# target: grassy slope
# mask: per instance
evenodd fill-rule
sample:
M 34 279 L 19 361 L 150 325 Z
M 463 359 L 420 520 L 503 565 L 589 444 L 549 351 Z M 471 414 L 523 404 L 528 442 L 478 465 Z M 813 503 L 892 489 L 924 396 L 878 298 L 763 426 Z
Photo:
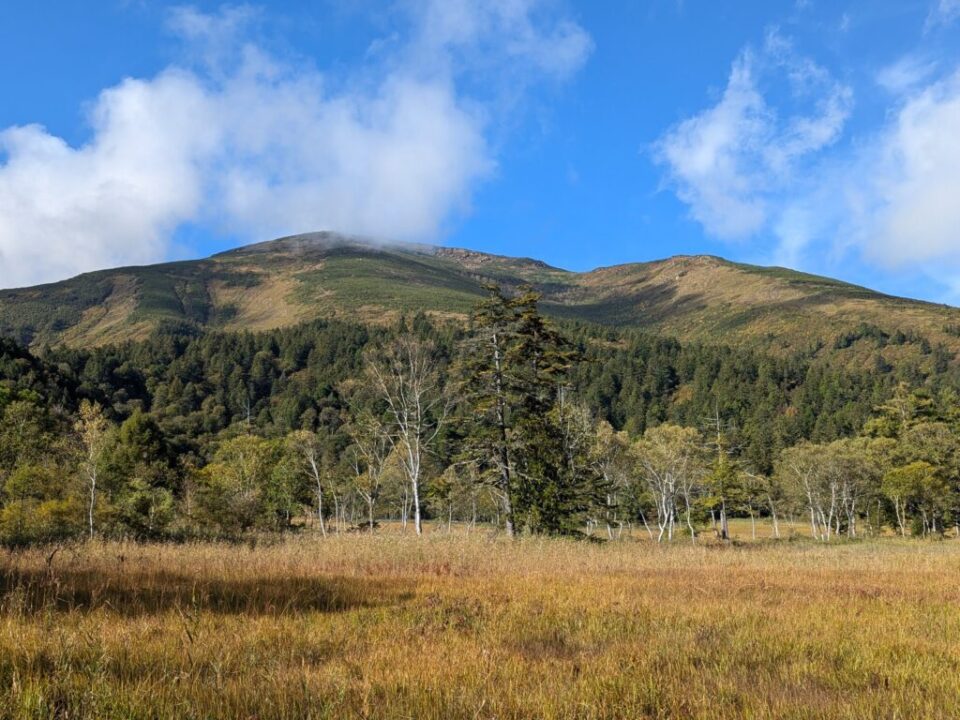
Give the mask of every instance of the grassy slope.
M 729 547 L 629 540 L 602 545 L 543 539 L 502 540 L 479 528 L 472 533 L 434 531 L 422 539 L 394 534 L 300 537 L 275 546 L 86 544 L 51 556 L 47 548 L 0 556 L 0 717 L 147 718 L 568 718 L 955 718 L 960 716 L 960 593 L 955 579 L 960 542 L 874 541 L 829 546 L 786 541 Z
M 933 345 L 943 343 L 954 352 L 960 351 L 960 309 L 881 295 L 856 286 L 780 268 L 758 268 L 708 256 L 678 257 L 656 262 L 623 265 L 579 274 L 552 268 L 534 260 L 501 257 L 454 249 L 370 246 L 328 235 L 313 235 L 258 244 L 198 261 L 96 272 L 48 286 L 0 292 L 0 332 L 30 343 L 96 344 L 141 337 L 163 320 L 227 329 L 268 329 L 318 317 L 338 316 L 387 323 L 402 312 L 426 311 L 441 317 L 462 318 L 482 293 L 481 284 L 492 280 L 509 285 L 532 282 L 544 291 L 546 311 L 559 316 L 605 324 L 647 328 L 688 340 L 736 342 L 781 351 L 824 345 L 828 354 L 837 336 L 867 323 L 892 335 L 897 329 L 922 335 Z M 846 353 L 863 364 L 872 360 L 877 348 L 869 343 L 855 343 Z M 883 351 L 889 359 L 920 349 L 903 346 Z

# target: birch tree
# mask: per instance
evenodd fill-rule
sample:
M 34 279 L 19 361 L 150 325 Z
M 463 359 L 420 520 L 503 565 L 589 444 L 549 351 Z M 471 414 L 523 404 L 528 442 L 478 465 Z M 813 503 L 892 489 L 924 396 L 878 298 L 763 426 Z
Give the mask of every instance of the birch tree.
M 594 464 L 600 474 L 607 489 L 604 517 L 608 539 L 614 539 L 613 526 L 617 527 L 617 538 L 621 538 L 624 524 L 621 508 L 623 498 L 628 492 L 633 469 L 631 465 L 633 459 L 630 452 L 630 440 L 624 431 L 617 432 L 607 421 L 602 421 L 597 424 L 592 451 Z
M 828 446 L 805 442 L 784 450 L 777 465 L 777 472 L 795 497 L 806 507 L 810 520 L 811 534 L 814 539 L 826 542 L 835 534 L 842 501 L 842 473 Z
M 882 485 L 882 491 L 893 507 L 898 530 L 901 536 L 906 536 L 909 519 L 908 513 L 927 477 L 933 475 L 934 469 L 928 462 L 918 461 L 905 466 L 894 468 L 885 474 Z
M 770 513 L 773 537 L 777 539 L 781 538 L 779 522 L 779 508 L 783 500 L 784 492 L 781 479 L 775 475 L 768 475 L 745 471 L 744 475 L 749 487 L 748 491 L 753 500 L 766 505 Z
M 392 448 L 396 450 L 411 492 L 416 535 L 422 535 L 422 519 L 421 496 L 425 458 L 445 422 L 448 409 L 441 390 L 440 376 L 434 357 L 434 345 L 411 334 L 404 334 L 375 353 L 368 354 L 365 364 L 367 376 L 375 392 L 386 405 L 387 434 Z
M 869 502 L 878 496 L 885 464 L 886 446 L 889 441 L 885 439 L 852 438 L 835 441 L 826 447 L 825 460 L 829 465 L 839 484 L 840 506 L 848 537 L 853 538 L 858 537 L 858 521 L 867 511 Z
M 109 424 L 100 406 L 85 400 L 80 405 L 78 418 L 75 427 L 81 441 L 83 452 L 80 468 L 87 487 L 87 512 L 89 537 L 93 539 L 95 532 L 95 516 L 98 498 L 100 473 L 107 444 L 107 435 Z
M 936 467 L 925 461 L 916 461 L 906 465 L 892 469 L 884 476 L 882 487 L 884 493 L 893 506 L 900 535 L 907 536 L 907 526 L 911 521 L 911 515 L 916 516 L 918 520 L 915 527 L 924 536 L 943 532 L 945 528 L 945 517 L 950 507 L 950 498 L 951 490 L 948 483 L 939 475 Z
M 371 533 L 375 525 L 375 507 L 381 493 L 383 482 L 392 454 L 392 445 L 388 429 L 370 413 L 361 413 L 348 431 L 353 441 L 351 448 L 351 464 L 354 470 L 355 488 L 366 504 L 368 525 Z
M 296 458 L 309 479 L 312 487 L 316 502 L 316 515 L 323 537 L 327 537 L 327 529 L 324 514 L 323 497 L 324 499 L 323 476 L 321 469 L 321 454 L 318 439 L 315 433 L 305 430 L 299 430 L 290 434 L 287 439 L 287 448 Z
M 678 503 L 683 501 L 685 519 L 692 542 L 696 543 L 696 533 L 692 517 L 697 480 L 703 476 L 702 456 L 699 443 L 699 433 L 693 428 L 686 428 L 673 425 L 661 425 L 647 430 L 635 447 L 639 465 L 638 469 L 654 500 L 657 508 L 658 542 L 673 539 L 679 512 Z

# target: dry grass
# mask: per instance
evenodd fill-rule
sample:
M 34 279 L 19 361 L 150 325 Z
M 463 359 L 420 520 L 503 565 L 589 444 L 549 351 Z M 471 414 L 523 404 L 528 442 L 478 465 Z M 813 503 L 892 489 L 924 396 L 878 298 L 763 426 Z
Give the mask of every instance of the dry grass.
M 143 340 L 149 335 L 151 328 L 147 322 L 131 323 L 130 317 L 137 307 L 138 302 L 136 277 L 119 273 L 114 279 L 112 292 L 104 301 L 89 308 L 83 312 L 80 322 L 63 332 L 61 340 L 65 345 L 77 347 L 88 347 L 129 340 Z
M 420 540 L 394 533 L 323 539 L 303 537 L 270 546 L 93 544 L 62 550 L 48 563 L 49 551 L 5 554 L 0 561 L 0 717 L 195 718 L 960 718 L 960 542 L 885 541 L 823 547 L 800 541 L 723 547 L 679 544 L 666 548 L 633 541 L 601 545 L 570 541 L 493 539 L 484 532 L 437 533 Z
M 215 306 L 219 309 L 230 307 L 236 308 L 236 314 L 223 328 L 227 331 L 247 331 L 255 332 L 290 326 L 308 319 L 310 315 L 309 311 L 291 299 L 298 285 L 295 279 L 275 273 L 258 272 L 248 268 L 239 267 L 235 270 L 256 272 L 258 283 L 249 287 L 229 285 L 221 281 L 213 281 L 207 286 Z

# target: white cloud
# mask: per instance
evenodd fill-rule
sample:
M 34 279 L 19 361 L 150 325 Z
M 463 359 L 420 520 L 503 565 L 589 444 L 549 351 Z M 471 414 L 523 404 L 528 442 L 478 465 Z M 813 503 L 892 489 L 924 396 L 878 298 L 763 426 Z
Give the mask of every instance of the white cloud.
M 163 256 L 169 236 L 177 224 L 195 215 L 201 207 L 204 179 L 197 163 L 216 149 L 223 131 L 215 121 L 214 99 L 193 75 L 171 70 L 147 82 L 128 80 L 100 95 L 90 116 L 94 139 L 82 148 L 73 148 L 38 125 L 9 128 L 0 132 L 0 151 L 7 159 L 0 167 L 0 285 L 22 284 L 51 279 L 108 264 L 146 262 Z
M 734 65 L 722 98 L 717 105 L 679 124 L 658 142 L 656 151 L 658 160 L 666 165 L 679 197 L 690 206 L 693 217 L 711 233 L 726 238 L 742 237 L 753 233 L 764 224 L 766 213 L 764 200 L 756 190 L 759 180 L 754 158 L 770 140 L 771 119 L 763 98 L 757 91 L 753 80 L 751 55 L 745 52 Z
M 851 92 L 814 63 L 799 57 L 774 33 L 759 56 L 745 50 L 736 60 L 721 99 L 713 106 L 674 126 L 657 143 L 658 158 L 666 169 L 668 182 L 709 234 L 725 239 L 755 238 L 765 260 L 829 273 L 852 256 L 884 269 L 912 268 L 955 290 L 950 301 L 960 296 L 960 182 L 960 67 L 944 75 L 939 63 L 911 54 L 878 72 L 877 80 L 894 98 L 877 130 L 857 136 L 849 144 L 835 146 L 851 108 Z M 814 110 L 785 117 L 760 89 L 762 62 L 771 60 L 792 88 L 792 96 Z
M 870 218 L 863 223 L 859 240 L 868 256 L 887 265 L 900 265 L 938 260 L 947 262 L 954 273 L 960 260 L 960 134 L 960 69 L 951 76 L 930 85 L 904 102 L 890 126 L 879 136 L 876 152 L 868 155 L 864 163 L 865 177 L 870 179 L 871 209 Z
M 90 112 L 91 139 L 76 148 L 37 125 L 0 129 L 0 286 L 32 284 L 104 266 L 155 261 L 166 257 L 174 231 L 185 223 L 199 223 L 252 239 L 323 228 L 394 239 L 435 240 L 452 216 L 468 207 L 472 189 L 496 169 L 487 136 L 494 110 L 463 89 L 458 79 L 471 72 L 501 72 L 512 84 L 565 79 L 582 65 L 590 50 L 589 36 L 542 0 L 425 0 L 410 5 L 414 20 L 413 37 L 395 51 L 358 70 L 355 77 L 328 77 L 305 63 L 284 62 L 250 41 L 245 31 L 258 12 L 241 6 L 211 16 L 187 7 L 172 12 L 170 23 L 186 44 L 184 62 L 148 79 L 129 79 L 100 93 Z
M 928 31 L 932 28 L 938 25 L 948 25 L 960 18 L 960 0 L 937 0 L 936 4 L 932 8 L 927 18 L 926 27 Z
M 852 90 L 832 78 L 823 68 L 797 54 L 788 40 L 771 31 L 760 54 L 747 49 L 735 60 L 720 102 L 671 128 L 655 145 L 655 159 L 666 168 L 668 182 L 708 233 L 726 239 L 744 239 L 759 232 L 771 224 L 779 196 L 793 181 L 801 164 L 837 140 L 852 108 Z M 783 113 L 767 101 L 760 89 L 760 80 L 768 76 L 785 79 L 790 98 L 810 109 L 807 113 Z
M 217 14 L 204 13 L 192 6 L 184 5 L 174 7 L 168 12 L 167 21 L 168 28 L 183 41 L 187 59 L 203 65 L 208 72 L 219 74 L 243 46 L 238 40 L 259 19 L 261 13 L 251 5 L 223 6 Z
M 592 49 L 592 39 L 579 25 L 565 18 L 556 19 L 550 5 L 540 0 L 417 0 L 413 5 L 419 18 L 420 34 L 414 49 L 432 65 L 441 54 L 457 56 L 471 67 L 489 68 L 494 64 L 498 69 L 528 79 L 539 75 L 563 79 L 581 67 Z
M 231 130 L 210 181 L 214 187 L 211 196 L 228 230 L 252 237 L 270 237 L 290 231 L 322 227 L 399 240 L 420 240 L 436 237 L 449 213 L 466 205 L 473 182 L 490 174 L 494 164 L 486 146 L 481 119 L 460 106 L 449 87 L 393 76 L 370 96 L 343 96 L 320 100 L 318 89 L 303 81 L 264 85 L 261 79 L 242 80 L 226 88 L 220 103 L 222 117 Z
M 882 68 L 877 74 L 876 80 L 879 85 L 893 95 L 898 96 L 913 90 L 928 80 L 937 71 L 937 63 L 917 55 L 908 54 L 895 62 Z
M 856 138 L 851 149 L 823 159 L 811 170 L 816 184 L 794 186 L 777 206 L 779 222 L 771 231 L 778 242 L 775 257 L 823 271 L 835 268 L 853 257 L 888 271 L 917 270 L 946 288 L 960 288 L 960 175 L 960 134 L 960 68 L 941 79 L 929 81 L 918 89 L 906 90 L 887 113 L 887 120 L 874 132 Z M 953 289 L 943 299 L 956 302 L 960 294 Z

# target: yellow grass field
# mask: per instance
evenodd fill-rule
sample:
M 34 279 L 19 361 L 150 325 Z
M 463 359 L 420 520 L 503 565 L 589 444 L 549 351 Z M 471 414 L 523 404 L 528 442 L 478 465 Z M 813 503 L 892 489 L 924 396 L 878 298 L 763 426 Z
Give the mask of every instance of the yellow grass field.
M 883 540 L 821 546 L 805 540 L 692 546 L 682 538 L 669 547 L 633 540 L 603 544 L 551 539 L 506 540 L 481 529 L 434 530 L 421 540 L 390 529 L 374 536 L 351 534 L 324 540 L 308 534 L 276 542 L 181 545 L 92 544 L 0 554 L 0 718 L 960 718 L 960 541 Z

